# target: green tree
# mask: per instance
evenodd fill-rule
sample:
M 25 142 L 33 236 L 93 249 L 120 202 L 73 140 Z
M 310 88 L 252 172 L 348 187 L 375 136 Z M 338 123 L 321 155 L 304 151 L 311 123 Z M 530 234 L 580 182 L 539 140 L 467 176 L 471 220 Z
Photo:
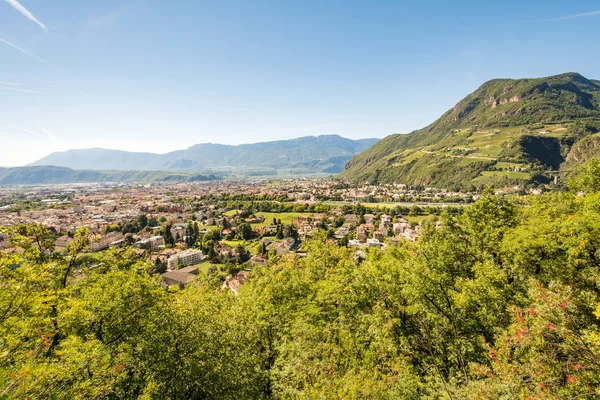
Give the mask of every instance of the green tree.
M 146 215 L 145 214 L 141 214 L 137 219 L 137 224 L 140 230 L 144 229 L 147 225 L 148 227 L 148 219 Z
M 251 240 L 254 235 L 254 233 L 250 224 L 246 223 L 241 223 L 237 228 L 237 234 L 240 239 L 245 240 Z
M 586 192 L 596 192 L 600 191 L 600 159 L 596 158 L 593 158 L 578 168 L 574 177 L 569 180 L 569 188 L 573 191 L 577 192 L 581 191 Z
M 283 234 L 284 234 L 284 237 L 297 239 L 298 237 L 298 232 L 294 225 L 293 224 L 289 224 L 285 226 Z

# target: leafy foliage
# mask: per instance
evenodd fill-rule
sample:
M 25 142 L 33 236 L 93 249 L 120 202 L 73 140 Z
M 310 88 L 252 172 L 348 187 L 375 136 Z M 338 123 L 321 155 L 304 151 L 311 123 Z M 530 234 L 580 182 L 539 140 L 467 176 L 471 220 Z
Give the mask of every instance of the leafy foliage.
M 600 193 L 595 183 L 600 166 L 595 161 L 585 166 L 572 187 L 586 194 L 558 193 L 522 199 L 519 204 L 497 197 L 489 190 L 460 216 L 441 215 L 441 226 L 427 219 L 415 244 L 402 243 L 385 251 L 369 250 L 366 262 L 355 261 L 353 250 L 328 243 L 323 229 L 305 244 L 306 258 L 286 258 L 271 267 L 255 268 L 237 296 L 222 288 L 209 272 L 184 290 L 164 290 L 131 250 L 110 250 L 96 263 L 86 263 L 80 255 L 86 245 L 87 232 L 78 232 L 66 257 L 53 252 L 48 230 L 36 225 L 18 227 L 5 231 L 23 253 L 0 255 L 0 396 L 7 398 L 55 399 L 120 398 L 170 399 L 187 398 L 262 399 L 385 398 L 399 399 L 594 398 L 600 397 Z

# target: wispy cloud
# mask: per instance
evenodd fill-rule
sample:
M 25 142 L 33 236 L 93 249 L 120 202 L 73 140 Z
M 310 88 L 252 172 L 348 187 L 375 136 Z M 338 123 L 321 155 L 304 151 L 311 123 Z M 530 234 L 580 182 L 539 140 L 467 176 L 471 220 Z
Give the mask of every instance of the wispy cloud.
M 13 82 L 1 81 L 0 80 L 0 85 L 9 86 L 20 86 L 23 84 Z
M 37 94 L 45 94 L 46 92 L 30 89 L 24 89 L 16 87 L 8 86 L 0 86 L 0 89 L 3 89 L 13 91 L 28 93 Z
M 38 82 L 51 84 L 54 85 L 58 85 L 61 83 L 59 82 L 58 82 L 50 80 L 46 80 L 34 78 L 28 77 L 30 78 L 23 78 L 29 80 Z
M 199 90 L 197 90 L 197 93 L 211 95 L 216 95 L 216 93 L 207 91 Z
M 545 22 L 550 22 L 566 20 L 579 18 L 592 16 L 599 15 L 600 15 L 600 10 L 596 10 L 594 11 L 593 11 L 582 13 L 563 16 L 559 17 L 551 18 L 543 20 Z
M 45 128 L 44 127 L 40 127 L 40 128 L 48 137 L 51 141 L 58 141 L 58 138 L 52 133 Z
M 47 34 L 48 30 L 45 24 L 44 24 L 40 21 L 28 10 L 23 6 L 16 0 L 5 0 L 5 1 L 24 16 L 41 27 Z
M 40 138 L 42 135 L 36 132 L 20 127 L 21 128 L 17 128 L 21 131 L 29 134 L 35 137 L 36 138 Z
M 19 51 L 26 55 L 35 59 L 47 65 L 51 65 L 48 62 L 34 54 L 12 43 L 1 38 L 0 39 L 0 43 L 2 43 Z
M 44 79 L 40 79 L 31 77 L 27 77 L 25 76 L 12 73 L 7 73 L 6 75 L 10 77 L 10 79 L 15 80 L 26 80 L 44 83 L 55 85 L 58 85 L 62 83 L 56 81 Z M 25 85 L 28 83 L 24 83 Z

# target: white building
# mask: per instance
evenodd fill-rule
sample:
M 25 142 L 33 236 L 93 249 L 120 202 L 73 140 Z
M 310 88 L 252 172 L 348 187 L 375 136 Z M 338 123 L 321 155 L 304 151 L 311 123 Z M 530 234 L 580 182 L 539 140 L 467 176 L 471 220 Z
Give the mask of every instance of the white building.
M 178 241 L 183 240 L 186 234 L 186 229 L 187 225 L 185 224 L 174 224 L 172 228 L 171 229 L 171 234 L 173 238 L 173 240 Z
M 377 239 L 367 239 L 367 243 L 369 247 L 378 247 L 382 245 L 382 243 Z
M 135 245 L 136 248 L 149 249 L 153 249 L 163 247 L 165 246 L 165 241 L 163 237 L 161 236 L 154 236 L 154 237 L 136 242 Z
M 172 270 L 176 269 L 178 265 L 181 266 L 195 265 L 203 261 L 205 258 L 201 250 L 194 250 L 190 249 L 177 254 L 172 256 L 168 260 L 168 269 Z
M 112 243 L 123 239 L 123 234 L 120 232 L 112 232 L 107 235 L 99 238 L 92 238 L 90 241 L 90 250 L 93 252 L 104 250 L 109 248 Z

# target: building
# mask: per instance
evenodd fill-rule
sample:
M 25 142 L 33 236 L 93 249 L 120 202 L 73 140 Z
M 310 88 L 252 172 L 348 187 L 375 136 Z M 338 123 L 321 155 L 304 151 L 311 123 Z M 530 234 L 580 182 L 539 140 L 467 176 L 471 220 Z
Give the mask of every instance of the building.
M 172 270 L 174 271 L 169 271 L 161 275 L 163 279 L 164 284 L 168 287 L 173 286 L 178 286 L 182 289 L 191 283 L 195 279 L 196 275 L 188 272 L 183 272 L 180 270 Z
M 399 235 L 403 234 L 407 229 L 410 229 L 410 224 L 403 222 L 401 223 L 397 223 L 393 224 L 393 230 L 394 234 Z
M 56 240 L 55 245 L 55 249 L 58 251 L 62 251 L 66 249 L 69 243 L 71 243 L 73 239 L 67 235 L 63 235 Z
M 266 266 L 268 263 L 267 259 L 259 255 L 256 255 L 251 258 L 250 259 L 247 264 L 252 267 L 262 266 Z
M 172 256 L 168 260 L 168 269 L 172 270 L 176 269 L 178 265 L 183 266 L 195 265 L 203 261 L 205 257 L 204 256 L 202 251 L 198 250 L 187 250 Z
M 382 243 L 377 239 L 367 239 L 367 243 L 369 247 L 378 247 L 382 245 Z
M 111 244 L 120 240 L 123 239 L 123 234 L 119 232 L 112 232 L 107 235 L 102 237 L 90 240 L 90 250 L 93 252 L 104 250 L 110 248 Z
M 240 289 L 245 283 L 248 277 L 249 273 L 250 272 L 242 270 L 232 276 L 228 277 L 225 281 L 222 287 L 224 288 L 228 288 L 236 295 L 238 294 Z
M 186 273 L 197 276 L 199 274 L 199 270 L 198 266 L 192 265 L 185 267 L 178 270 L 179 272 Z
M 358 241 L 363 243 L 367 241 L 367 231 L 364 229 L 359 228 L 357 231 L 357 235 L 356 236 L 358 240 Z
M 141 240 L 135 243 L 135 247 L 137 248 L 146 249 L 153 249 L 160 248 L 165 246 L 165 241 L 163 237 L 161 236 L 155 236 L 148 239 L 142 240 Z
M 187 226 L 188 225 L 179 223 L 180 224 L 174 224 L 172 228 L 171 229 L 171 233 L 173 240 L 177 242 L 178 241 L 184 240 L 185 234 L 186 236 L 186 230 Z

